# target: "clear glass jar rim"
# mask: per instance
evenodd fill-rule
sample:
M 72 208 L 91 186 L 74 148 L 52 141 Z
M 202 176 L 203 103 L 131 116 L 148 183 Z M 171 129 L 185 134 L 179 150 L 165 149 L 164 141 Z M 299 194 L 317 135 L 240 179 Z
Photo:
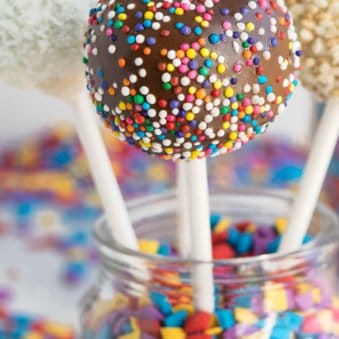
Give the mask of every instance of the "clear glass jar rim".
M 125 255 L 150 262 L 167 263 L 182 265 L 188 265 L 207 264 L 229 266 L 252 264 L 259 264 L 266 261 L 281 261 L 292 257 L 296 258 L 300 258 L 312 253 L 312 251 L 328 246 L 339 244 L 339 223 L 338 215 L 330 208 L 322 203 L 318 203 L 316 210 L 320 215 L 325 216 L 328 223 L 334 226 L 337 225 L 338 227 L 332 227 L 330 232 L 320 235 L 316 240 L 302 246 L 299 250 L 283 253 L 263 254 L 258 256 L 216 260 L 209 262 L 197 260 L 190 258 L 185 258 L 169 256 L 164 256 L 153 254 L 149 254 L 128 248 L 115 239 L 109 239 L 101 233 L 102 227 L 106 225 L 105 215 L 100 218 L 96 224 L 94 230 L 94 238 L 99 248 L 100 252 L 114 260 L 114 254 L 117 253 Z M 217 192 L 211 192 L 211 198 L 227 194 L 232 195 L 244 195 L 263 196 L 287 202 L 292 202 L 292 192 L 285 190 L 259 189 L 255 188 L 245 189 L 228 189 L 221 194 Z M 132 199 L 127 202 L 128 210 L 132 211 L 145 202 L 150 203 L 159 199 L 175 200 L 176 197 L 175 190 L 171 190 L 161 194 L 152 194 L 145 197 Z

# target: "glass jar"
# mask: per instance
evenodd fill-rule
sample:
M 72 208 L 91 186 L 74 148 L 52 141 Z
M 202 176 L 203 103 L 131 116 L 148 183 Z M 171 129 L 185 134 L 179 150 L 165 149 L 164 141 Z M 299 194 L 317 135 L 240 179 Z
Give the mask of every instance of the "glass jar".
M 95 236 L 102 259 L 100 280 L 85 296 L 82 306 L 82 321 L 83 339 L 150 339 L 154 338 L 177 339 L 241 338 L 246 339 L 280 339 L 301 338 L 314 339 L 339 338 L 339 232 L 337 216 L 324 206 L 318 206 L 314 216 L 310 232 L 316 236 L 315 240 L 303 246 L 299 251 L 285 255 L 275 254 L 266 254 L 254 257 L 217 260 L 212 263 L 214 270 L 216 312 L 212 315 L 194 310 L 192 303 L 191 273 L 193 265 L 207 265 L 205 263 L 173 257 L 146 254 L 128 249 L 116 239 L 111 240 L 107 226 L 103 219 L 96 225 Z M 275 193 L 267 191 L 245 191 L 222 192 L 211 196 L 211 211 L 227 217 L 235 221 L 251 220 L 259 224 L 272 224 L 275 219 L 287 215 L 292 199 L 286 192 Z M 174 194 L 147 197 L 130 203 L 130 215 L 139 239 L 143 238 L 171 242 L 175 241 L 176 202 Z

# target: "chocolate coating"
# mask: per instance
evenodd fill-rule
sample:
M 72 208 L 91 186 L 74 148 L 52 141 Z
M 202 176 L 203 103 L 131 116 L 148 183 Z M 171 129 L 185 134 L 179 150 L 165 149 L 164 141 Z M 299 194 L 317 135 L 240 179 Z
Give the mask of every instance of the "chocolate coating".
M 85 47 L 85 59 L 88 87 L 98 112 L 119 137 L 149 153 L 168 159 L 193 159 L 216 155 L 238 149 L 257 134 L 262 133 L 278 113 L 282 112 L 296 85 L 296 71 L 299 67 L 299 44 L 289 15 L 282 1 L 250 0 L 199 1 L 195 0 L 163 1 L 138 0 L 134 2 L 101 0 L 91 12 Z

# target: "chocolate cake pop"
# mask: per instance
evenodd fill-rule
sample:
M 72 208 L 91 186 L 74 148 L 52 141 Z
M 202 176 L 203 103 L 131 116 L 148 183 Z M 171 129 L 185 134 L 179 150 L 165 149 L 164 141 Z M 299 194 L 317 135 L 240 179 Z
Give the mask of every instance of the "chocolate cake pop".
M 283 111 L 296 85 L 301 53 L 292 21 L 283 1 L 247 0 L 228 1 L 208 0 L 155 1 L 147 0 L 126 1 L 100 0 L 95 8 L 91 10 L 85 46 L 85 59 L 88 87 L 99 114 L 120 138 L 148 153 L 168 159 L 194 159 L 229 152 L 239 148 L 258 134 L 263 133 L 270 122 Z

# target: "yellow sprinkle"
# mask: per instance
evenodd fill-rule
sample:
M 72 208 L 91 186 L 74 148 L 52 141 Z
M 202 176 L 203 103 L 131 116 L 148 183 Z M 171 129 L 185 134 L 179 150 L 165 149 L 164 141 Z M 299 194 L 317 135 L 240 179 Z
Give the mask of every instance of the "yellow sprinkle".
M 59 338 L 67 337 L 72 337 L 73 335 L 73 331 L 71 328 L 55 323 L 48 323 L 44 325 L 44 327 L 45 331 L 50 335 L 55 336 Z
M 193 151 L 191 153 L 191 159 L 193 160 L 198 158 L 201 152 L 197 150 Z
M 195 116 L 194 113 L 190 112 L 189 111 L 186 115 L 186 120 L 189 121 L 193 121 Z
M 278 96 L 276 99 L 277 104 L 278 104 L 282 103 L 283 99 L 282 96 Z
M 151 143 L 149 142 L 145 142 L 141 140 L 140 142 L 139 140 L 139 145 L 143 148 L 147 148 L 147 149 L 151 147 Z
M 232 131 L 229 135 L 229 139 L 233 141 L 237 139 L 238 135 L 237 132 Z
M 167 327 L 169 328 L 161 328 L 161 338 L 164 339 L 185 339 L 186 337 L 186 335 L 183 329 L 179 328 L 173 328 Z
M 219 327 L 214 327 L 212 328 L 211 328 L 205 331 L 204 333 L 207 335 L 208 335 L 212 336 L 221 334 L 223 331 L 223 329 Z
M 197 90 L 196 87 L 192 86 L 191 85 L 188 89 L 188 93 L 191 94 L 195 94 Z
M 189 48 L 186 52 L 187 57 L 191 59 L 195 58 L 196 56 L 196 52 L 193 48 Z
M 181 8 L 176 8 L 175 13 L 177 15 L 182 16 L 184 14 L 184 10 Z
M 127 19 L 127 14 L 125 13 L 121 13 L 118 15 L 118 19 L 123 21 Z
M 173 148 L 165 148 L 165 150 L 166 154 L 170 154 L 169 155 L 173 154 L 174 150 L 173 152 Z
M 227 141 L 225 144 L 225 148 L 229 150 L 233 148 L 233 142 L 231 141 Z
M 144 18 L 147 20 L 152 20 L 154 16 L 154 13 L 150 11 L 146 11 L 144 14 Z
M 285 231 L 287 227 L 287 222 L 288 222 L 286 218 L 277 218 L 275 221 L 275 227 L 279 234 L 283 234 Z
M 152 240 L 148 240 L 141 239 L 138 243 L 140 251 L 145 252 L 143 253 L 156 254 L 158 251 L 160 246 L 158 241 Z
M 217 72 L 221 74 L 225 72 L 226 70 L 226 66 L 223 64 L 219 64 L 217 67 Z
M 218 233 L 226 231 L 230 225 L 230 220 L 225 218 L 226 219 L 223 219 L 215 226 L 214 231 L 216 233 Z
M 252 114 L 253 112 L 253 106 L 249 105 L 251 106 L 246 106 L 245 111 L 246 114 Z
M 174 65 L 170 63 L 171 64 L 167 64 L 167 71 L 172 72 L 176 69 L 175 68 Z
M 251 325 L 257 322 L 258 321 L 258 317 L 250 310 L 246 308 L 236 307 L 234 310 L 234 316 L 235 318 L 238 322 L 246 324 Z
M 201 23 L 203 20 L 201 16 L 197 16 L 193 19 L 198 23 Z
M 255 25 L 251 22 L 248 22 L 246 25 L 246 29 L 251 32 L 252 31 L 255 29 Z
M 307 293 L 312 290 L 312 285 L 307 283 L 299 283 L 297 286 L 297 288 L 298 294 L 302 294 Z
M 339 309 L 339 297 L 333 297 L 332 300 L 332 304 L 333 308 L 338 309 Z
M 44 338 L 43 334 L 37 332 L 33 332 L 28 334 L 23 338 L 26 339 L 42 339 Z
M 138 324 L 138 320 L 134 317 L 131 317 L 130 320 L 130 324 L 132 329 L 136 332 L 140 331 L 140 328 Z
M 237 102 L 233 102 L 235 103 L 232 103 L 231 108 L 235 110 L 238 109 L 239 106 Z
M 119 106 L 118 104 L 120 110 L 126 110 L 126 103 L 124 102 L 119 102 Z
M 140 339 L 140 331 L 136 331 L 132 332 L 128 334 L 121 336 L 119 336 L 119 339 Z
M 224 122 L 222 126 L 223 126 L 223 129 L 228 130 L 230 127 L 230 122 L 226 121 L 227 122 Z
M 173 307 L 173 311 L 175 312 L 180 311 L 185 311 L 189 314 L 193 314 L 194 310 L 193 306 L 190 304 L 180 304 Z
M 216 80 L 213 84 L 213 87 L 216 89 L 220 89 L 222 86 L 222 82 L 220 80 Z
M 201 56 L 206 57 L 208 57 L 210 53 L 208 49 L 205 47 L 203 48 L 201 48 L 200 51 Z
M 320 303 L 321 299 L 321 293 L 319 288 L 313 288 L 312 290 L 312 294 L 314 302 L 316 303 Z
M 204 19 L 201 23 L 201 26 L 204 28 L 208 28 L 209 26 L 209 22 L 205 20 Z
M 274 311 L 279 312 L 286 311 L 288 308 L 288 301 L 287 297 L 286 292 L 284 288 L 278 287 L 267 287 L 269 288 L 265 288 L 265 293 L 264 291 L 265 299 L 265 309 L 268 311 Z
M 227 87 L 224 92 L 224 95 L 228 98 L 232 97 L 234 93 L 234 92 L 233 88 L 229 87 Z
M 210 54 L 210 57 L 214 60 L 216 60 L 218 58 L 218 54 L 216 52 L 212 51 Z

